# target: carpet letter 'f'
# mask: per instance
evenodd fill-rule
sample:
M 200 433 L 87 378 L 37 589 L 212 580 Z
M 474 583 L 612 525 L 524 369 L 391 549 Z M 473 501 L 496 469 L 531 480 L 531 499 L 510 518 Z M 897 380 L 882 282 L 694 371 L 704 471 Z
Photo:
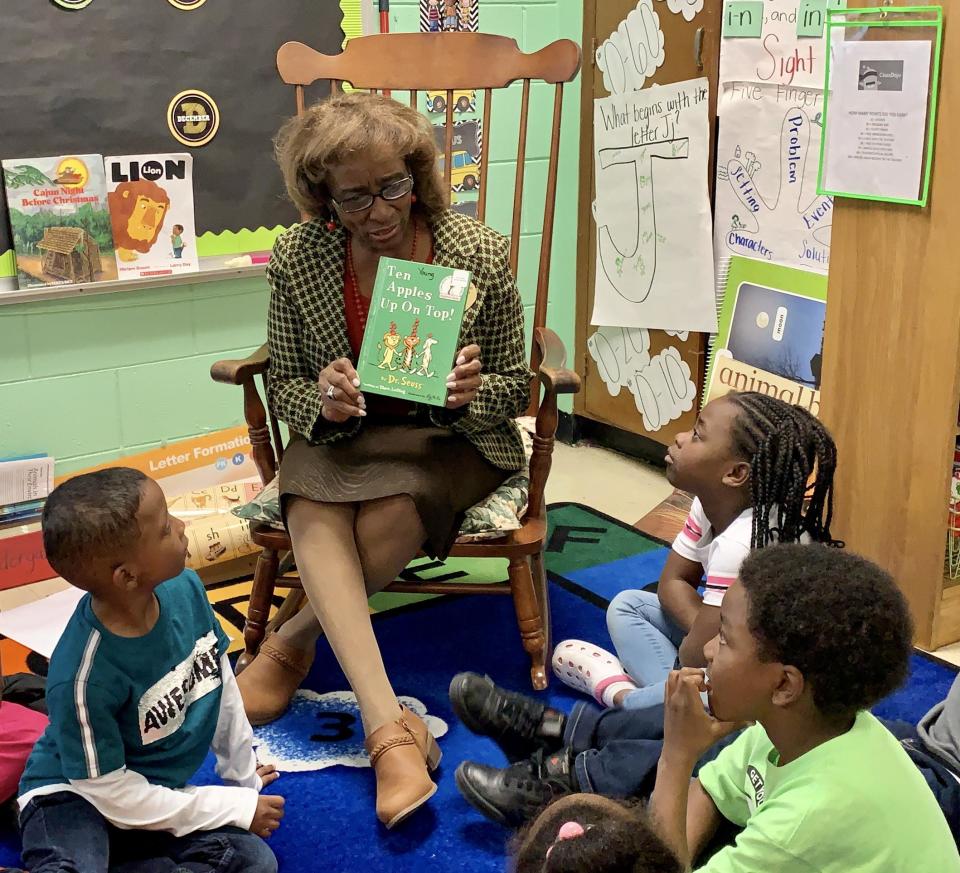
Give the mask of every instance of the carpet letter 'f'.
M 303 689 L 297 692 L 287 713 L 275 722 L 255 729 L 257 756 L 261 764 L 274 764 L 279 771 L 298 772 L 318 770 L 333 766 L 369 767 L 369 759 L 363 745 L 364 738 L 360 713 L 355 695 L 351 692 L 331 692 L 322 694 Z M 398 701 L 422 718 L 435 738 L 443 737 L 449 729 L 446 721 L 428 714 L 423 703 L 415 698 L 401 696 Z

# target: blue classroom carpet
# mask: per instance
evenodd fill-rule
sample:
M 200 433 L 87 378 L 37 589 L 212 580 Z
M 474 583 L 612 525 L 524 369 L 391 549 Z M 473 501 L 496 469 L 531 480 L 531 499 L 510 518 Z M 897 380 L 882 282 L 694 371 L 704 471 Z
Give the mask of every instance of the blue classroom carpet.
M 453 770 L 465 758 L 495 763 L 503 761 L 493 742 L 472 736 L 454 717 L 446 697 L 450 677 L 462 670 L 484 671 L 509 688 L 529 690 L 528 660 L 521 647 L 510 597 L 447 596 L 407 605 L 376 615 L 375 626 L 388 670 L 398 694 L 416 698 L 430 716 L 443 720 L 450 730 L 438 740 L 445 756 L 438 774 L 438 791 L 427 807 L 394 832 L 386 832 L 374 818 L 374 778 L 369 767 L 335 766 L 311 769 L 356 755 L 362 741 L 355 705 L 342 699 L 345 683 L 329 648 L 321 642 L 316 661 L 303 687 L 313 691 L 276 725 L 258 731 L 258 737 L 297 766 L 312 768 L 298 772 L 287 770 L 272 789 L 286 797 L 286 818 L 270 842 L 284 871 L 504 871 L 506 830 L 481 818 L 461 799 L 454 786 Z M 577 504 L 551 505 L 547 568 L 550 576 L 554 642 L 570 636 L 608 642 L 603 606 L 622 587 L 644 587 L 656 581 L 668 548 L 608 516 Z M 956 672 L 949 665 L 918 655 L 912 658 L 910 678 L 906 686 L 875 708 L 885 718 L 914 721 L 946 694 Z M 578 697 L 555 679 L 543 697 L 566 711 Z M 0 832 L 0 866 L 17 862 L 15 833 Z M 196 781 L 215 782 L 210 758 Z M 452 575 L 470 574 L 451 559 L 443 569 Z

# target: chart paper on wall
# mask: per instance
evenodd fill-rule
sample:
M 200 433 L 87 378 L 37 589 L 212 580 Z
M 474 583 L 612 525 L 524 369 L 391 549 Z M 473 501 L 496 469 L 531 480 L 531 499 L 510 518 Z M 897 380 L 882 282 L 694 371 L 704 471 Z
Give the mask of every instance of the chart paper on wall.
M 711 219 L 707 182 L 709 132 L 708 115 L 708 81 L 704 78 L 596 99 L 594 122 L 594 156 L 596 197 L 593 208 L 597 237 L 596 278 L 592 324 L 711 332 L 716 329 L 713 277 Z
M 720 67 L 720 82 L 745 81 L 793 87 L 824 88 L 826 40 L 822 34 L 814 37 L 801 37 L 797 35 L 797 18 L 800 8 L 800 0 L 764 0 L 760 39 L 724 39 L 721 50 Z
M 715 256 L 718 261 L 733 254 L 825 273 L 829 264 L 833 201 L 830 196 L 816 194 L 822 121 L 823 98 L 820 90 L 741 82 L 722 84 L 718 103 L 719 129 L 714 227 Z

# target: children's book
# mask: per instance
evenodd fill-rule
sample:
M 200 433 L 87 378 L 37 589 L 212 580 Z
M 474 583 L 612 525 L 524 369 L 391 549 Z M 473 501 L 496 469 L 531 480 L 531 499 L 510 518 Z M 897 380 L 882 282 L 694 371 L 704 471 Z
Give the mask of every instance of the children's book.
M 16 158 L 1 161 L 16 259 L 18 281 L 21 288 L 68 283 L 83 284 L 117 278 L 113 252 L 113 240 L 106 202 L 106 190 L 102 156 L 95 154 L 35 158 Z
M 111 221 L 116 248 L 117 271 L 121 279 L 134 279 L 199 271 L 195 227 L 192 170 L 192 156 L 184 153 L 109 157 L 104 159 Z
M 732 391 L 759 391 L 805 407 L 814 415 L 818 415 L 827 279 L 825 275 L 733 255 L 729 262 L 718 330 L 708 365 L 704 403 Z
M 445 406 L 447 397 L 446 380 L 452 369 L 458 350 L 459 335 L 471 280 L 469 271 L 384 257 L 380 261 L 371 300 L 370 309 L 357 367 L 362 390 L 431 405 Z

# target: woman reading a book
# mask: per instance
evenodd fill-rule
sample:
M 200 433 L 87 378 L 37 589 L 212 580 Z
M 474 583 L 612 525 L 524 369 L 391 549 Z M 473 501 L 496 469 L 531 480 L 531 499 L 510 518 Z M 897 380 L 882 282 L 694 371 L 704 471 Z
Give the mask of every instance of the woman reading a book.
M 428 771 L 437 765 L 440 751 L 421 719 L 398 704 L 373 633 L 367 599 L 392 581 L 421 549 L 442 560 L 449 552 L 466 509 L 483 499 L 525 463 L 522 440 L 514 420 L 526 408 L 531 374 L 526 362 L 522 304 L 509 264 L 507 239 L 480 223 L 449 209 L 432 127 L 423 115 L 387 97 L 355 92 L 319 103 L 282 127 L 275 146 L 287 189 L 295 205 L 311 218 L 278 237 L 268 269 L 271 293 L 268 327 L 270 354 L 269 403 L 274 414 L 289 425 L 292 437 L 279 470 L 281 503 L 309 606 L 271 635 L 239 679 L 248 715 L 255 725 L 281 716 L 310 666 L 321 627 L 357 697 L 377 784 L 377 816 L 390 828 L 424 804 L 436 789 Z M 432 359 L 430 368 L 446 376 L 447 402 L 441 408 L 361 391 L 356 366 L 381 256 L 468 270 L 472 277 L 454 361 Z M 400 343 L 390 362 L 401 367 L 409 343 Z

